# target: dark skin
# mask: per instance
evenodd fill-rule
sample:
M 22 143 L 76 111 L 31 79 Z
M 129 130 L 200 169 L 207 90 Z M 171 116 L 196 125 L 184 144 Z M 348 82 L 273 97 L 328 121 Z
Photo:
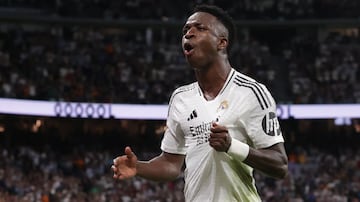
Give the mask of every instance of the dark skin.
M 228 38 L 228 31 L 216 18 L 210 14 L 202 12 L 197 12 L 190 16 L 184 26 L 182 42 L 185 57 L 190 65 L 194 70 L 197 80 L 206 100 L 212 100 L 217 96 L 222 88 L 231 69 L 227 54 Z M 170 181 L 175 179 L 180 175 L 185 159 L 184 155 L 173 154 L 165 152 L 154 158 L 149 161 L 138 161 L 137 157 L 132 151 L 130 147 L 125 147 L 125 154 L 114 159 L 114 163 L 112 169 L 114 173 L 113 177 L 116 179 L 127 179 L 135 176 L 135 175 L 143 177 L 147 179 L 158 181 Z M 288 162 L 283 143 L 279 143 L 270 147 L 261 149 L 255 149 L 251 148 L 247 157 L 243 162 L 269 176 L 281 179 L 285 177 L 288 171 L 287 166 Z M 213 123 L 209 140 L 209 145 L 219 152 L 227 152 L 231 144 L 231 137 L 228 132 L 228 129 L 224 126 Z

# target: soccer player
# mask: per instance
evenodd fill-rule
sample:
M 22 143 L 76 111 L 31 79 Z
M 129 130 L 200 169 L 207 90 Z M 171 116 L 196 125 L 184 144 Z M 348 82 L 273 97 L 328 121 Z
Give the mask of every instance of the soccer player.
M 202 5 L 196 7 L 193 13 L 187 20 L 183 28 L 182 46 L 184 54 L 189 64 L 194 70 L 197 82 L 180 87 L 174 91 L 170 100 L 167 121 L 167 127 L 161 144 L 162 154 L 148 161 L 139 161 L 129 146 L 125 148 L 125 154 L 114 159 L 112 167 L 114 179 L 127 179 L 136 175 L 147 179 L 159 181 L 170 181 L 178 177 L 185 164 L 184 177 L 185 183 L 184 192 L 186 201 L 192 202 L 217 201 L 261 201 L 256 188 L 253 173 L 253 168 L 273 178 L 283 179 L 287 174 L 287 157 L 284 147 L 284 141 L 276 113 L 276 105 L 273 98 L 265 86 L 237 71 L 231 67 L 228 57 L 229 44 L 233 42 L 235 27 L 231 18 L 225 11 L 218 7 L 209 5 Z

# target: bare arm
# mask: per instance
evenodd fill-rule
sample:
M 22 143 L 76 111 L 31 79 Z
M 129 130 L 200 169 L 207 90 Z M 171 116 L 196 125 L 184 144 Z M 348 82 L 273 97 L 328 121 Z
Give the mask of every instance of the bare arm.
M 244 159 L 239 158 L 239 160 L 269 176 L 280 179 L 284 178 L 288 172 L 288 161 L 286 153 L 284 147 L 284 143 L 278 143 L 270 147 L 261 149 L 254 149 L 250 147 L 248 150 L 248 153 Z M 210 136 L 209 143 L 215 150 L 224 152 L 228 152 L 229 148 L 233 143 L 235 145 L 232 141 L 238 141 L 232 139 L 228 132 L 227 127 L 214 123 L 212 127 Z M 240 146 L 246 144 L 241 142 L 236 145 Z M 235 159 L 238 156 L 234 155 Z
M 158 181 L 170 181 L 175 179 L 180 175 L 184 160 L 184 155 L 171 154 L 169 153 L 163 152 L 162 154 L 156 157 L 149 161 L 143 162 L 145 161 L 139 161 L 137 164 L 137 175 L 147 179 Z
M 164 152 L 160 155 L 156 157 L 149 161 L 138 161 L 137 157 L 132 151 L 130 147 L 125 147 L 125 155 L 120 156 L 114 159 L 114 163 L 111 167 L 114 173 L 113 177 L 116 179 L 127 179 L 135 176 L 136 175 L 148 179 L 158 181 L 170 181 L 175 179 L 181 172 L 185 156 L 183 155 L 172 154 Z
M 250 148 L 249 153 L 247 157 L 243 162 L 269 176 L 276 178 L 282 179 L 283 178 L 287 175 L 288 169 L 288 161 L 286 153 L 284 147 L 283 143 L 278 143 L 270 147 L 263 149 L 254 149 Z

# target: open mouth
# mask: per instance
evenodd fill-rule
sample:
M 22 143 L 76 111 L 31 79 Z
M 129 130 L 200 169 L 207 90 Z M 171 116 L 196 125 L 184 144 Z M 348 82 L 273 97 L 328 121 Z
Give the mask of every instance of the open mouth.
M 190 43 L 185 43 L 183 47 L 185 55 L 186 54 L 187 55 L 191 53 L 194 48 Z

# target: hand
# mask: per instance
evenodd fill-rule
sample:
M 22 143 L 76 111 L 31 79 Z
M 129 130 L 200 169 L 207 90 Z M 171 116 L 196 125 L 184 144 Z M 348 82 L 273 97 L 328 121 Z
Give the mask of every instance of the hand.
M 231 137 L 228 132 L 228 130 L 225 126 L 219 125 L 218 125 L 215 121 L 210 129 L 210 132 L 211 130 L 209 141 L 210 146 L 214 148 L 216 151 L 227 152 L 231 144 Z
M 126 147 L 125 150 L 125 155 L 120 156 L 114 159 L 113 162 L 114 163 L 111 167 L 114 173 L 113 178 L 115 179 L 119 179 L 121 180 L 130 178 L 135 176 L 137 172 L 136 164 L 137 162 L 137 157 L 132 151 L 130 147 Z

